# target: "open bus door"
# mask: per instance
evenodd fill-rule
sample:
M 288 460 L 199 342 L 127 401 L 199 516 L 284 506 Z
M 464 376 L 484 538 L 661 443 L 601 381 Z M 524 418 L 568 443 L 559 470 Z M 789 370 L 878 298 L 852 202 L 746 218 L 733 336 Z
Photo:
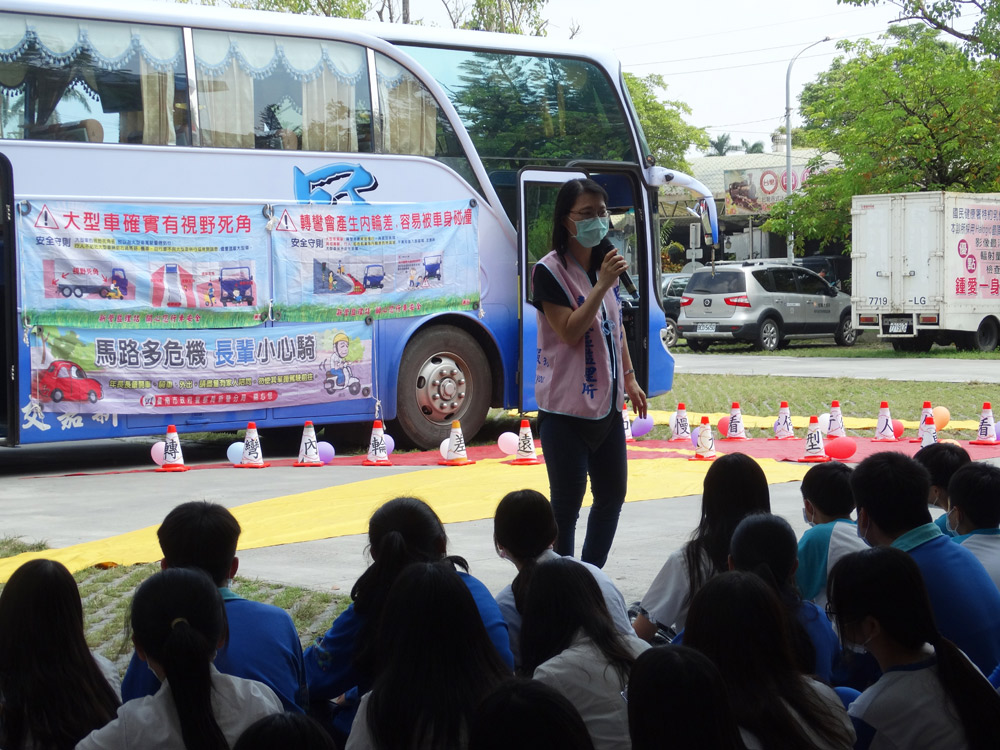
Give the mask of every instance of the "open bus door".
M 17 285 L 15 254 L 14 209 L 11 163 L 0 153 L 0 445 L 16 445 L 18 441 L 17 376 L 17 359 L 19 326 L 16 319 Z
M 552 169 L 526 168 L 519 173 L 518 194 L 518 233 L 520 261 L 519 308 L 521 350 L 520 377 L 520 410 L 524 412 L 537 410 L 534 391 L 537 345 L 537 323 L 534 308 L 531 304 L 531 272 L 535 263 L 551 250 L 552 220 L 556 196 L 563 183 L 570 179 L 589 178 L 601 185 L 608 194 L 608 209 L 611 214 L 611 228 L 607 237 L 629 262 L 629 272 L 637 287 L 637 295 L 644 295 L 648 287 L 647 213 L 644 207 L 642 190 L 638 176 L 635 172 L 595 164 L 587 173 L 576 169 Z M 639 384 L 647 390 L 649 362 L 649 301 L 631 295 L 622 286 L 621 291 L 624 324 L 630 353 Z

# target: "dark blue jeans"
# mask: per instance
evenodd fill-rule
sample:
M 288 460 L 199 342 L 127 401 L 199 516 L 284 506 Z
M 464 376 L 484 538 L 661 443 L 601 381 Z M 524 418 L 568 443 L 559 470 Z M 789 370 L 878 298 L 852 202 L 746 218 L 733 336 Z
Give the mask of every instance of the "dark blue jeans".
M 554 550 L 559 554 L 573 556 L 575 552 L 575 530 L 586 489 L 589 474 L 594 501 L 588 518 L 586 534 L 580 559 L 599 567 L 605 564 L 614 538 L 627 489 L 627 459 L 624 427 L 620 419 L 614 421 L 603 441 L 593 449 L 580 437 L 578 427 L 580 419 L 547 413 L 540 427 L 540 438 L 550 485 L 550 500 L 559 530 Z

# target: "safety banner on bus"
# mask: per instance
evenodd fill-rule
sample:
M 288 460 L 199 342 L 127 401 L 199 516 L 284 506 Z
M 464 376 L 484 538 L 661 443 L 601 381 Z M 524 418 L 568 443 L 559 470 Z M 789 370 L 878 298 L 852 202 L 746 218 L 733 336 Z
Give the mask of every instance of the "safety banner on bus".
M 259 206 L 223 205 L 133 205 L 105 203 L 49 201 L 19 204 L 18 228 L 21 265 L 21 300 L 27 324 L 63 325 L 99 329 L 243 327 L 257 325 L 267 317 L 270 275 L 266 221 Z
M 161 330 L 131 331 L 84 330 L 71 328 L 37 327 L 31 337 L 31 401 L 44 412 L 134 414 L 229 411 L 234 409 L 310 405 L 370 397 L 372 382 L 372 328 L 360 322 L 346 323 L 304 324 L 252 329 L 205 331 Z
M 477 309 L 479 304 L 478 207 L 466 200 L 433 203 L 405 204 L 276 205 L 272 242 L 275 261 L 275 315 L 286 321 L 378 319 L 422 315 L 434 312 Z

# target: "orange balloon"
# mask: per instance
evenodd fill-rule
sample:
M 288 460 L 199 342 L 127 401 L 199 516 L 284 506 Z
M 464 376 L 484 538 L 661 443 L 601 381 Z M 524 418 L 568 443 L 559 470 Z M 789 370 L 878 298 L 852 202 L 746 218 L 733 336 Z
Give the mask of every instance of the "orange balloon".
M 893 419 L 892 424 L 894 436 L 898 439 L 902 437 L 905 428 L 901 420 Z
M 719 431 L 722 436 L 726 436 L 728 433 L 730 420 L 729 416 L 724 416 L 720 418 L 717 426 Z
M 950 420 L 950 412 L 948 408 L 943 406 L 937 406 L 932 409 L 932 414 L 936 429 L 940 430 L 947 426 Z

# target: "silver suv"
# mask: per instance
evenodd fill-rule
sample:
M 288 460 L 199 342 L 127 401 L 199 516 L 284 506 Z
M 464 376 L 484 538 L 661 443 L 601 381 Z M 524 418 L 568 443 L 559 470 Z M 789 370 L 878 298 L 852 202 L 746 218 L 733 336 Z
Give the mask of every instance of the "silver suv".
M 838 290 L 817 274 L 798 266 L 772 260 L 768 261 L 749 261 L 738 264 L 724 263 L 695 270 L 681 299 L 678 333 L 693 351 L 705 351 L 712 342 L 747 341 L 769 352 L 787 345 L 789 340 L 832 337 L 841 347 L 855 344 L 858 333 L 851 325 L 850 296 Z

